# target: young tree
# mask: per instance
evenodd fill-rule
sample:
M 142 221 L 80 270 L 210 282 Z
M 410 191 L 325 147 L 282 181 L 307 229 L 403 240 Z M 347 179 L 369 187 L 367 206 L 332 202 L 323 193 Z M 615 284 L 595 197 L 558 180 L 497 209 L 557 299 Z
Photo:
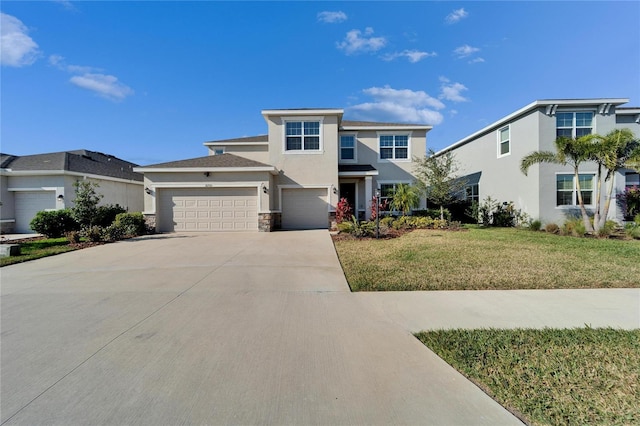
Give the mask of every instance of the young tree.
M 74 205 L 71 210 L 74 218 L 80 225 L 82 229 L 86 229 L 92 225 L 93 225 L 97 215 L 97 207 L 103 196 L 95 191 L 99 187 L 98 183 L 87 181 L 78 181 L 74 183 L 75 193 Z
M 419 179 L 419 182 L 428 200 L 440 206 L 440 219 L 444 221 L 444 206 L 450 204 L 461 201 L 461 196 L 464 192 L 468 182 L 458 176 L 459 166 L 452 152 L 448 152 L 436 157 L 434 151 L 430 149 L 425 157 L 421 159 L 415 157 L 414 161 L 416 162 L 415 171 Z
M 401 211 L 403 216 L 405 216 L 409 213 L 411 209 L 418 206 L 420 202 L 420 192 L 414 185 L 404 184 L 398 184 L 395 189 L 390 206 L 392 210 Z

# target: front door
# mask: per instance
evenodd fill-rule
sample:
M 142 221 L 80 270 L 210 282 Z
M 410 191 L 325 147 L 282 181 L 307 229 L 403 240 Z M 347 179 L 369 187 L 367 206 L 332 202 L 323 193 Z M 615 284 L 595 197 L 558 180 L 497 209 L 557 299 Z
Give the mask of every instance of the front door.
M 356 216 L 357 209 L 356 202 L 356 183 L 340 183 L 340 187 L 339 190 L 340 194 L 340 198 L 345 198 L 349 204 L 349 205 Z

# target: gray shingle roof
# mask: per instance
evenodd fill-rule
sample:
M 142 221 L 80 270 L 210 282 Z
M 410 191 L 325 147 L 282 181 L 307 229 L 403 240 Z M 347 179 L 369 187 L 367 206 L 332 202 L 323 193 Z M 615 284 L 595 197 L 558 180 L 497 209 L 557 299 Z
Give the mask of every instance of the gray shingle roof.
M 71 151 L 39 154 L 23 156 L 17 156 L 1 155 L 2 166 L 0 167 L 14 171 L 65 171 L 98 175 L 131 180 L 142 181 L 144 176 L 131 170 L 138 165 L 107 154 L 86 150 Z
M 255 167 L 270 167 L 269 165 L 227 153 L 217 155 L 213 155 L 182 160 L 162 163 L 144 166 L 145 169 L 150 168 L 232 168 Z

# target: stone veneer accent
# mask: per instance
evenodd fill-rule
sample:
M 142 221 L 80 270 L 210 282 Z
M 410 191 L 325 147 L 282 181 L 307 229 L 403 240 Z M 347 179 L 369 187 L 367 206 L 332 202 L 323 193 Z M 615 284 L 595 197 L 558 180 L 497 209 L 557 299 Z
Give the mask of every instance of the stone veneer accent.
M 329 223 L 329 230 L 332 231 L 338 231 L 336 218 L 336 213 L 334 210 L 333 212 L 329 212 L 329 217 L 328 215 Z
M 258 213 L 258 230 L 261 232 L 270 232 L 281 228 L 281 213 Z

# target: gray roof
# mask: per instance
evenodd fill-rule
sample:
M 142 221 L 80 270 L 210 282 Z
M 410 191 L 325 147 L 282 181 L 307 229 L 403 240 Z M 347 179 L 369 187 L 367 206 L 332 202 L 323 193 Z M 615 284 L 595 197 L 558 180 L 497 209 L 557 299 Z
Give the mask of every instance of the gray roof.
M 132 171 L 136 164 L 120 159 L 114 156 L 87 150 L 76 150 L 70 151 L 49 153 L 21 156 L 14 156 L 0 153 L 1 168 L 13 171 L 64 171 L 82 173 L 139 181 L 143 181 L 143 175 Z
M 205 142 L 205 144 L 214 143 L 240 143 L 263 142 L 268 142 L 268 135 L 263 135 L 245 137 L 228 139 Z
M 266 164 L 227 153 L 222 154 L 175 161 L 144 166 L 144 169 L 153 168 L 232 168 L 255 167 L 272 167 Z

